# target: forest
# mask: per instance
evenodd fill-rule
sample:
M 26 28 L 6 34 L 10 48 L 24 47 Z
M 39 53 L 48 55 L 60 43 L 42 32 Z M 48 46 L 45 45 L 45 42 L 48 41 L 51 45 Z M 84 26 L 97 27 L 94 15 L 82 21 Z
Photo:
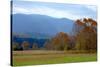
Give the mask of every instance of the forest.
M 78 19 L 75 21 L 72 29 L 70 35 L 66 33 L 61 31 L 61 32 L 58 33 L 53 37 L 49 39 L 35 40 L 36 41 L 32 40 L 31 41 L 31 45 L 30 47 L 30 42 L 28 40 L 24 40 L 21 42 L 20 43 L 15 41 L 12 41 L 12 50 L 16 51 L 29 50 L 50 50 L 65 51 L 73 50 L 76 51 L 74 50 L 81 51 L 92 52 L 96 52 L 97 50 L 97 22 L 91 18 L 84 18 L 82 19 Z M 41 44 L 42 42 L 42 46 L 37 45 L 40 44 Z

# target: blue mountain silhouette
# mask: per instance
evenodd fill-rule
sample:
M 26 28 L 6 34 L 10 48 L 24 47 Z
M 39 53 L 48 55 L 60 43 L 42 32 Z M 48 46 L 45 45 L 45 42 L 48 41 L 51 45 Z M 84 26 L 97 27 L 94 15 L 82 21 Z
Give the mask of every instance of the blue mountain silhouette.
M 73 20 L 72 20 L 65 18 L 56 18 L 44 15 L 34 14 L 28 14 L 30 15 L 22 14 L 13 14 L 12 17 L 13 15 L 12 21 L 13 19 L 12 23 L 13 27 L 13 33 L 19 33 L 17 34 L 23 33 L 24 34 L 37 35 L 37 37 L 45 36 L 43 37 L 52 36 L 53 36 L 60 32 L 63 32 L 70 33 L 71 30 L 73 25 Z M 41 36 L 39 36 L 40 34 Z M 36 36 L 32 36 L 34 37 Z

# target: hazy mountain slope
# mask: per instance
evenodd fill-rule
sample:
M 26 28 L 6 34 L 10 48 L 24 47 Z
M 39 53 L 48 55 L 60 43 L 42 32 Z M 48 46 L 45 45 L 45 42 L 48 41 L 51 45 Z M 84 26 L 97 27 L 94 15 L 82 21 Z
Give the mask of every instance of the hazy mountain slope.
M 27 33 L 35 36 L 36 33 L 38 37 L 39 35 L 43 34 L 41 35 L 46 36 L 44 35 L 48 36 L 46 35 L 50 36 L 54 35 L 59 32 L 65 32 L 69 33 L 71 30 L 73 25 L 73 21 L 66 18 L 60 18 L 62 19 L 56 18 L 54 18 L 49 16 L 34 14 L 27 15 L 25 14 L 14 14 L 12 20 L 13 20 L 12 24 L 13 22 L 12 26 L 13 24 L 13 32 L 16 33 L 20 34 L 21 33 L 25 33 L 26 34 Z

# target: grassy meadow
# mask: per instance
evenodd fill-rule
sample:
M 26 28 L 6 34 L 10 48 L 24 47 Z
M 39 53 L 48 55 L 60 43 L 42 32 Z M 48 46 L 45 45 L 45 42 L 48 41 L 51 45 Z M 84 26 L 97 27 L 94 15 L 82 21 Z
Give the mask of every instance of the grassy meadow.
M 81 53 L 77 53 L 79 52 L 75 53 L 74 51 L 74 53 L 70 51 L 71 52 L 61 51 L 52 51 L 38 50 L 29 50 L 25 51 L 13 51 L 13 58 L 11 59 L 13 59 L 12 63 L 13 61 L 13 66 L 17 66 L 28 65 L 36 65 L 47 64 L 51 64 L 66 63 L 81 62 L 85 62 L 88 61 L 86 62 L 90 61 L 88 62 L 92 61 L 96 61 L 97 60 L 97 56 L 96 53 L 83 53 L 85 52 Z
M 34 65 L 51 64 L 70 63 L 84 62 L 97 61 L 97 35 L 97 24 L 98 26 L 97 19 L 97 10 L 96 6 L 90 5 L 84 5 L 72 4 L 58 3 L 37 2 L 19 1 L 13 1 L 12 3 L 13 8 L 12 9 L 13 12 L 11 13 L 12 25 L 12 29 L 13 27 L 11 34 L 12 34 L 11 39 L 11 50 L 12 57 L 11 55 L 12 61 L 13 66 L 21 66 Z

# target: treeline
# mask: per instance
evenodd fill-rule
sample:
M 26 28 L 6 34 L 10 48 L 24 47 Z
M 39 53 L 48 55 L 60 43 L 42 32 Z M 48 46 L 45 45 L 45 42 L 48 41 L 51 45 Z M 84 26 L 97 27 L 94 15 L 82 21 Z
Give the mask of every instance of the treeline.
M 90 18 L 85 18 L 83 19 L 79 19 L 75 21 L 71 34 L 69 36 L 68 34 L 63 32 L 58 32 L 60 33 L 56 34 L 56 36 L 46 41 L 43 48 L 40 49 L 49 50 L 81 50 L 92 51 L 90 50 L 96 51 L 97 49 L 97 22 L 94 20 Z M 25 41 L 25 42 L 22 43 L 21 47 L 19 47 L 18 43 L 14 43 L 13 48 L 15 50 L 20 49 L 24 50 L 29 49 L 29 43 Z M 33 45 L 31 49 L 36 50 L 41 48 L 38 48 L 37 43 L 33 43 Z
M 79 19 L 75 21 L 72 32 L 72 35 L 69 36 L 67 33 L 61 32 L 59 33 L 53 38 L 47 42 L 45 44 L 45 48 L 53 50 L 81 50 L 92 51 L 90 50 L 96 51 L 97 49 L 97 22 L 94 20 L 90 18 L 85 18 L 81 20 L 79 20 Z
M 28 41 L 24 41 L 20 44 L 17 42 L 13 42 L 12 45 L 12 50 L 33 50 L 31 49 L 36 50 L 40 49 L 38 48 L 38 44 L 37 43 L 33 43 L 32 47 L 30 47 L 30 43 Z

